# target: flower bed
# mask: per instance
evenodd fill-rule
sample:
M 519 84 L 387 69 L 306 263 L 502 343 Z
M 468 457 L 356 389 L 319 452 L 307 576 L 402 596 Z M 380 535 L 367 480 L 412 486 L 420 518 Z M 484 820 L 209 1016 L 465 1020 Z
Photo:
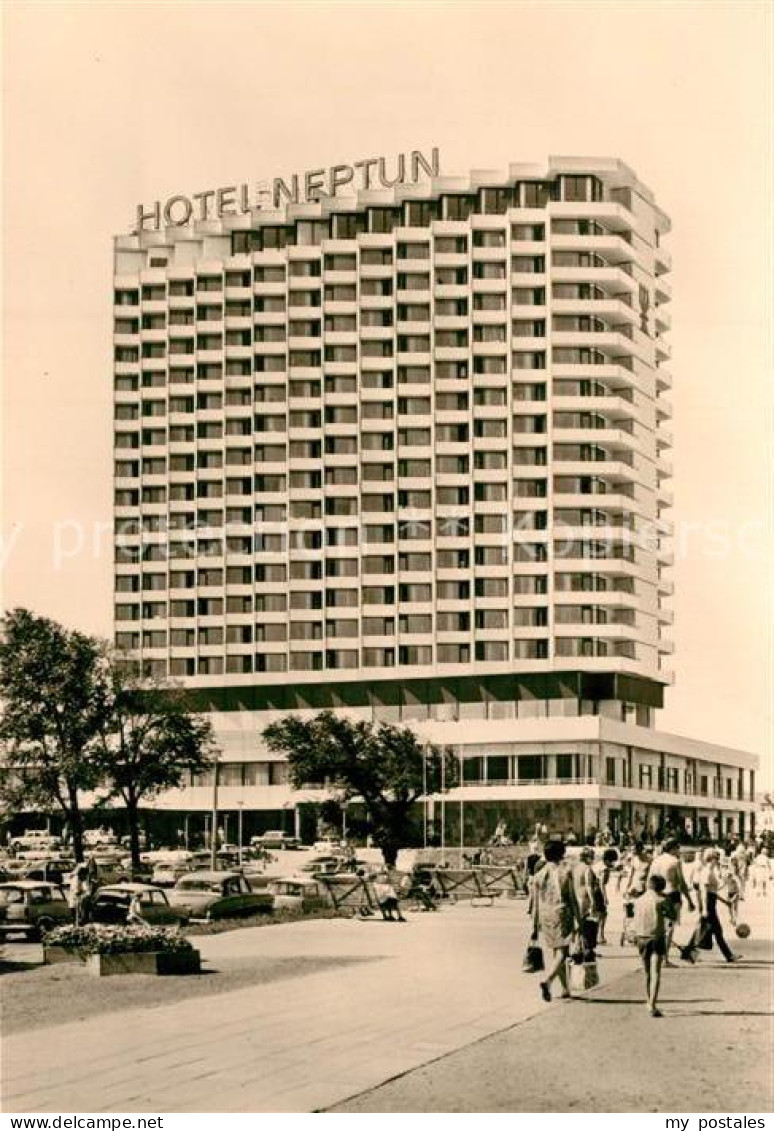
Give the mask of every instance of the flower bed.
M 75 957 L 86 963 L 90 973 L 98 974 L 131 973 L 171 974 L 200 972 L 200 955 L 188 940 L 174 930 L 133 925 L 129 926 L 89 924 L 84 926 L 67 926 L 55 929 L 47 934 L 44 941 L 45 962 L 61 960 L 62 952 Z

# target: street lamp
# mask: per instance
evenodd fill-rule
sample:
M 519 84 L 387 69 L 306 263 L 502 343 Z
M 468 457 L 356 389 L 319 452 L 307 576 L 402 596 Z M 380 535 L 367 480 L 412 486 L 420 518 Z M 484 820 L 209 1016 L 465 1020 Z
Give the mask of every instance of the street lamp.
M 218 816 L 218 796 L 219 774 L 219 750 L 215 747 L 213 762 L 213 787 L 210 843 L 210 859 L 212 871 L 216 870 L 217 858 L 217 838 Z
M 243 800 L 238 800 L 237 805 L 238 831 L 238 865 L 241 869 L 242 863 L 243 828 Z

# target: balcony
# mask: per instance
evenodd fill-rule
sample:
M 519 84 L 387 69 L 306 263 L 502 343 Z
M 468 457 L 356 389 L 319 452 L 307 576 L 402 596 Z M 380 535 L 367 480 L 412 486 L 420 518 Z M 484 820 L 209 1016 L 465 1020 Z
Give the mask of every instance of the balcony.
M 631 294 L 637 291 L 637 284 L 634 278 L 624 270 L 622 266 L 601 266 L 565 267 L 554 265 L 552 269 L 552 281 L 558 283 L 590 283 L 615 292 L 625 292 Z
M 618 363 L 616 359 L 610 359 L 602 363 L 578 362 L 561 362 L 553 361 L 551 371 L 555 379 L 573 380 L 577 381 L 586 380 L 602 382 L 609 385 L 622 386 L 627 389 L 636 388 L 640 385 L 640 379 L 634 369 Z M 534 380 L 539 380 L 539 374 L 546 371 L 536 370 Z
M 621 322 L 637 325 L 639 317 L 633 306 L 612 295 L 601 299 L 553 299 L 552 304 L 552 313 L 556 315 L 573 316 L 587 316 L 603 318 L 610 320 L 614 323 Z
M 464 779 L 457 788 L 480 787 L 486 788 L 491 787 L 526 787 L 530 788 L 539 787 L 553 788 L 565 786 L 595 786 L 601 784 L 598 777 L 528 778 L 508 778 L 500 779 L 474 780 Z M 448 795 L 454 800 L 454 790 Z
M 553 251 L 566 252 L 593 253 L 605 259 L 610 266 L 630 263 L 636 254 L 632 244 L 628 243 L 622 236 L 612 232 L 606 232 L 594 235 L 565 234 L 560 232 L 551 232 L 551 247 Z

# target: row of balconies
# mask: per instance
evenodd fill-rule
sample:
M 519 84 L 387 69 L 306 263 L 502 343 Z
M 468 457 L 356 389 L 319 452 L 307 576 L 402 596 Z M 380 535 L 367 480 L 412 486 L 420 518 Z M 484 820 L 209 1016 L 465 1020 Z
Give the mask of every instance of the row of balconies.
M 655 263 L 651 255 L 639 257 L 634 247 L 613 234 L 588 236 L 554 234 L 550 240 L 515 241 L 507 248 L 475 248 L 469 252 L 439 252 L 432 256 L 404 255 L 396 254 L 391 264 L 361 265 L 359 271 L 324 269 L 323 263 L 319 274 L 295 274 L 288 272 L 284 279 L 264 280 L 251 275 L 249 282 L 209 291 L 196 290 L 192 295 L 148 297 L 137 294 L 138 302 L 124 301 L 126 294 L 114 307 L 120 314 L 139 309 L 149 313 L 170 302 L 183 306 L 195 302 L 200 305 L 217 304 L 224 298 L 234 301 L 244 300 L 250 293 L 283 294 L 288 290 L 318 288 L 325 284 L 355 287 L 358 279 L 391 279 L 397 274 L 428 276 L 434 271 L 453 270 L 466 271 L 469 279 L 472 273 L 469 269 L 477 264 L 501 265 L 505 276 L 515 277 L 540 274 L 540 259 L 544 260 L 553 274 L 570 269 L 593 273 L 604 270 L 632 278 L 658 279 L 660 285 L 665 285 L 663 262 Z M 556 257 L 564 255 L 568 258 L 589 258 L 591 262 L 568 266 L 556 262 Z M 121 282 L 120 276 L 114 281 L 117 289 L 140 289 L 136 279 Z M 307 253 L 304 258 L 308 262 L 320 261 Z M 282 258 L 276 266 L 285 266 Z M 660 249 L 656 254 L 665 255 Z
M 375 298 L 365 295 L 359 309 L 360 324 L 348 329 L 335 330 L 326 327 L 319 308 L 291 308 L 280 327 L 284 334 L 274 342 L 302 350 L 312 343 L 339 344 L 355 344 L 361 339 L 392 337 L 397 333 L 414 334 L 429 334 L 435 331 L 463 331 L 478 327 L 497 327 L 503 330 L 505 338 L 532 337 L 553 339 L 557 333 L 583 333 L 572 329 L 564 330 L 550 326 L 550 315 L 568 318 L 592 318 L 606 321 L 611 332 L 621 325 L 624 336 L 636 334 L 643 347 L 653 340 L 639 330 L 640 317 L 631 306 L 619 299 L 551 299 L 550 304 L 526 305 L 511 302 L 500 310 L 477 310 L 456 314 L 441 314 L 426 304 L 427 316 L 417 319 L 397 318 L 388 325 L 370 325 L 362 321 L 362 316 L 371 312 L 392 312 L 396 304 L 391 296 Z M 193 319 L 189 322 L 170 321 L 159 327 L 142 327 L 137 320 L 117 319 L 113 336 L 114 346 L 132 346 L 143 343 L 165 344 L 169 341 L 184 340 L 191 343 L 200 335 L 212 334 L 216 327 L 227 347 L 243 343 L 228 340 L 229 333 L 248 334 L 252 343 L 254 330 L 274 326 L 277 312 L 252 311 L 238 316 L 225 314 L 219 318 Z M 295 321 L 315 323 L 318 330 L 295 335 L 288 331 Z M 543 333 L 522 333 L 522 324 L 535 321 L 546 323 Z M 134 321 L 134 328 L 122 328 L 126 321 Z M 661 318 L 662 333 L 669 321 Z M 598 335 L 603 329 L 586 331 Z

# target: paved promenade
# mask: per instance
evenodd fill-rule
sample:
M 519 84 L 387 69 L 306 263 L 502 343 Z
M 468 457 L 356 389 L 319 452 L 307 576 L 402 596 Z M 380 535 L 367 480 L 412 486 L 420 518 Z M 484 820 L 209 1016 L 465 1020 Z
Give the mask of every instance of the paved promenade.
M 406 925 L 376 921 L 324 920 L 203 937 L 200 941 L 207 968 L 249 955 L 288 957 L 348 956 L 359 960 L 347 966 L 231 993 L 122 1012 L 9 1036 L 3 1043 L 4 1110 L 12 1112 L 293 1112 L 326 1109 L 371 1092 L 346 1110 L 542 1110 L 534 1106 L 486 1107 L 491 1092 L 468 1091 L 473 1106 L 443 1107 L 432 1088 L 433 1106 L 402 1106 L 399 1097 L 385 1098 L 372 1090 L 387 1082 L 498 1034 L 524 1049 L 523 1024 L 543 1020 L 553 1032 L 564 1030 L 573 1010 L 584 1011 L 591 1036 L 595 1015 L 585 1002 L 547 1005 L 540 1000 L 536 978 L 519 972 L 528 930 L 524 902 L 503 900 L 485 909 L 456 904 L 437 913 L 413 914 Z M 640 998 L 641 987 L 625 978 L 637 968 L 633 950 L 610 947 L 601 965 L 603 987 L 592 996 L 612 995 L 606 1014 L 614 1018 L 615 986 L 624 978 L 622 998 Z M 711 995 L 722 1002 L 733 985 L 743 985 L 743 965 L 713 974 L 728 980 Z M 676 971 L 682 989 L 698 971 Z M 756 955 L 765 958 L 766 943 L 755 937 Z M 392 1105 L 360 1108 L 359 1102 Z M 729 1044 L 739 1026 L 731 1021 Z M 529 1058 L 522 1071 L 531 1072 Z
M 747 960 L 731 967 L 713 953 L 697 964 L 664 971 L 661 999 L 663 1018 L 653 1019 L 643 1006 L 643 979 L 638 971 L 604 985 L 575 1001 L 562 1002 L 498 1034 L 449 1055 L 328 1110 L 342 1113 L 505 1112 L 646 1112 L 761 1115 L 774 1111 L 774 1009 L 772 951 L 761 941 L 746 944 Z

